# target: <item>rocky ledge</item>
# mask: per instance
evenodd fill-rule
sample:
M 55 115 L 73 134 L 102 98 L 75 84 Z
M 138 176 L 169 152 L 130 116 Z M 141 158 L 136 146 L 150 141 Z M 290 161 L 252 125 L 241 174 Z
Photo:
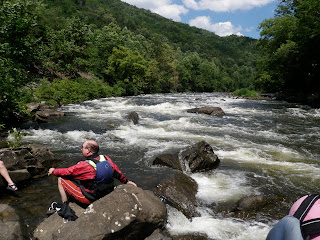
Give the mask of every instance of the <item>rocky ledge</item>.
M 75 211 L 78 218 L 76 221 L 64 223 L 62 218 L 56 213 L 44 220 L 37 228 L 34 233 L 34 238 L 38 240 L 48 240 L 52 239 L 59 240 L 59 239 L 70 240 L 76 239 L 80 240 L 91 239 L 100 240 L 104 239 L 117 240 L 144 239 L 150 235 L 156 230 L 164 226 L 167 215 L 166 208 L 163 203 L 153 192 L 129 185 L 119 185 L 113 192 L 89 205 L 85 210 L 75 205 L 70 205 Z
M 20 183 L 33 178 L 37 178 L 46 175 L 49 166 L 51 166 L 56 161 L 53 153 L 46 147 L 41 145 L 35 144 L 31 144 L 31 145 L 23 147 L 13 149 L 7 148 L 0 149 L 0 158 L 4 163 L 14 183 L 18 185 Z M 0 176 L 0 189 L 7 188 L 7 182 Z

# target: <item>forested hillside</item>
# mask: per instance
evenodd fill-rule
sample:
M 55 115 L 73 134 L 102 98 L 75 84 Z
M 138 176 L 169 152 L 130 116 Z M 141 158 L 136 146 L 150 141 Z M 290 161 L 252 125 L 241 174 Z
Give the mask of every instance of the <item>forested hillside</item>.
M 2 115 L 0 123 L 7 123 L 24 112 L 24 104 L 31 101 L 46 101 L 53 104 L 62 104 L 109 96 L 119 96 L 143 94 L 149 93 L 233 91 L 239 88 L 250 87 L 255 77 L 256 62 L 260 55 L 256 47 L 256 40 L 239 36 L 220 37 L 211 32 L 172 21 L 146 10 L 140 9 L 117 0 L 5 0 L 0 2 L 0 50 L 1 106 Z

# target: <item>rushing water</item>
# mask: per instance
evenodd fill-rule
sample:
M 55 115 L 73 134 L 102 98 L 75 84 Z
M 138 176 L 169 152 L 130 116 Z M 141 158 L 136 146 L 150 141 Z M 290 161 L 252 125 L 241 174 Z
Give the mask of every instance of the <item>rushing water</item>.
M 276 220 L 287 214 L 288 208 L 293 201 L 306 193 L 317 192 L 320 185 L 320 157 L 320 110 L 273 100 L 254 100 L 238 99 L 226 94 L 209 93 L 195 94 L 184 94 L 146 95 L 133 97 L 101 99 L 62 107 L 61 110 L 66 113 L 66 117 L 54 119 L 49 123 L 38 126 L 28 125 L 22 126 L 27 135 L 24 139 L 23 143 L 39 143 L 45 145 L 60 159 L 60 166 L 68 166 L 81 160 L 80 146 L 87 139 L 94 139 L 98 141 L 102 152 L 110 156 L 129 179 L 135 182 L 144 189 L 153 189 L 162 178 L 168 173 L 168 169 L 151 166 L 151 163 L 157 155 L 178 151 L 203 140 L 210 144 L 221 161 L 219 168 L 205 173 L 189 174 L 198 184 L 197 198 L 202 203 L 198 210 L 201 215 L 190 220 L 174 209 L 168 206 L 168 218 L 167 229 L 174 235 L 198 233 L 206 234 L 209 239 L 254 240 L 265 239 L 268 232 Z M 45 177 L 34 181 L 14 195 L 3 196 L 0 200 L 14 206 L 23 218 L 24 224 L 30 231 L 45 217 L 45 213 L 51 201 L 59 199 L 55 178 Z M 227 215 L 223 216 L 215 209 L 220 206 L 236 203 L 241 198 L 255 195 L 280 196 L 284 199 L 283 208 L 279 208 L 276 212 L 256 214 L 254 218 L 238 218 Z M 227 113 L 224 117 L 187 113 L 186 109 L 203 106 L 219 106 Z M 127 114 L 133 111 L 137 112 L 140 118 L 139 124 L 135 125 L 126 119 Z

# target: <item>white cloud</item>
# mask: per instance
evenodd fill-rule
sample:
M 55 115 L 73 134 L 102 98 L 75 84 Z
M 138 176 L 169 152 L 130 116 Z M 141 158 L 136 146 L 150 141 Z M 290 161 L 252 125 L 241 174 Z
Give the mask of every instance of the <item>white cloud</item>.
M 234 34 L 240 36 L 244 36 L 239 32 L 243 29 L 242 28 L 241 26 L 237 27 L 233 26 L 231 22 L 225 22 L 213 23 L 211 22 L 211 18 L 207 16 L 200 16 L 196 18 L 189 21 L 189 25 L 208 30 L 213 32 L 222 37 L 224 36 L 228 36 Z
M 157 8 L 154 12 L 164 17 L 171 19 L 175 21 L 181 21 L 181 16 L 179 15 L 188 13 L 189 10 L 185 8 L 181 5 L 177 5 L 173 4 L 175 5 L 167 5 Z
M 172 4 L 172 0 L 122 0 L 122 1 L 136 6 L 140 8 L 149 9 L 149 10 L 158 14 L 164 17 L 171 19 L 175 21 L 181 21 L 181 16 L 179 15 L 188 13 L 189 10 L 182 5 Z
M 217 12 L 226 12 L 238 10 L 248 10 L 256 7 L 260 7 L 265 5 L 274 1 L 275 0 L 198 0 L 200 1 L 192 0 L 182 0 L 182 1 L 187 8 L 190 8 L 196 10 L 209 10 Z

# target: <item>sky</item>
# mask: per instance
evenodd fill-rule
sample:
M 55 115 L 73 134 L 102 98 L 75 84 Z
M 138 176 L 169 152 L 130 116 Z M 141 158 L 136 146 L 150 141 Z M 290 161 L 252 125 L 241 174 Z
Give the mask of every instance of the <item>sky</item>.
M 249 37 L 257 39 L 260 38 L 260 31 L 258 28 L 261 22 L 265 19 L 274 17 L 274 12 L 280 0 L 120 0 L 122 1 L 141 8 L 147 9 L 162 16 L 177 22 L 181 22 L 200 28 L 208 30 L 222 37 L 234 34 L 236 35 Z

